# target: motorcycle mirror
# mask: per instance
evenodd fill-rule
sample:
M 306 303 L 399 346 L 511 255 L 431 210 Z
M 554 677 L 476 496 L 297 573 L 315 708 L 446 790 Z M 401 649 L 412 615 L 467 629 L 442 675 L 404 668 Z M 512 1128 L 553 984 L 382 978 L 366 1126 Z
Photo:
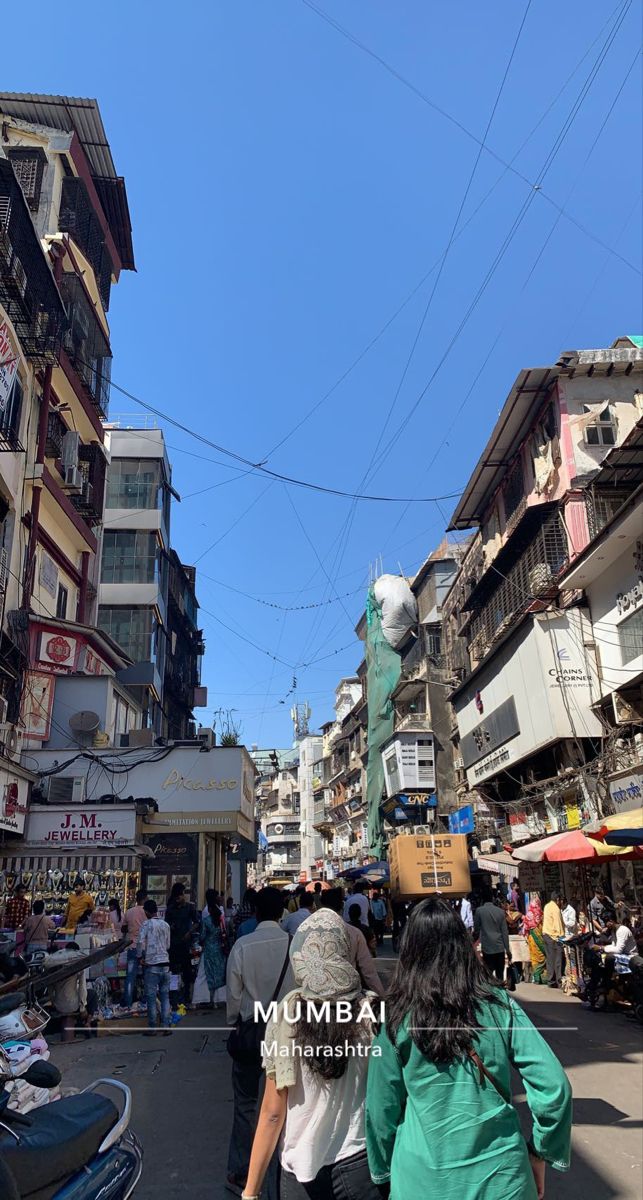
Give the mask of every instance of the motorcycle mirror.
M 20 1078 L 35 1087 L 49 1089 L 56 1087 L 60 1083 L 62 1076 L 58 1068 L 54 1064 L 44 1061 L 31 1064 L 26 1071 Z

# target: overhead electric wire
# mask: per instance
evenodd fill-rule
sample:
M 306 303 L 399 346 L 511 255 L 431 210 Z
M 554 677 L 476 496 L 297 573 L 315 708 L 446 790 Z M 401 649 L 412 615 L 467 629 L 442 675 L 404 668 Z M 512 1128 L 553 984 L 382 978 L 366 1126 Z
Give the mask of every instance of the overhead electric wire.
M 291 612 L 306 611 L 320 607 L 329 605 L 358 594 L 362 589 L 358 588 L 334 597 L 330 600 L 299 605 L 282 605 L 254 595 L 200 571 L 199 578 L 204 579 L 264 606 L 283 612 Z
M 452 421 L 426 467 L 425 472 L 429 472 L 454 429 L 476 386 L 508 325 L 511 314 L 509 314 L 502 325 L 466 393 L 457 409 Z M 635 55 L 623 78 L 568 192 L 568 196 L 572 195 L 578 184 L 584 170 L 599 141 L 641 53 L 641 49 L 637 48 Z M 560 214 L 557 214 L 522 284 L 518 297 L 525 291 L 560 221 Z M 408 512 L 408 506 L 402 510 L 390 532 L 389 538 L 393 536 Z
M 251 468 L 248 474 L 255 473 L 264 474 L 275 480 L 321 493 L 354 500 L 362 500 L 385 503 L 433 503 L 436 497 L 411 498 L 376 495 L 357 494 L 311 482 L 298 479 L 267 468 L 263 462 L 253 462 L 249 459 L 212 441 L 204 435 L 183 424 L 154 406 L 142 400 L 112 380 L 109 387 L 125 395 L 134 403 L 204 444 Z M 441 500 L 456 498 L 460 493 L 454 492 L 436 498 Z
M 399 382 L 389 407 L 367 467 L 358 485 L 358 491 L 365 487 L 383 459 L 384 451 L 378 456 L 380 447 L 406 378 L 442 275 L 447 258 L 457 232 L 458 225 L 469 195 L 486 139 L 497 111 L 531 5 L 531 0 L 527 0 L 523 16 L 514 39 L 507 63 L 494 99 L 480 147 L 471 169 L 451 230 L 448 242 L 440 262 L 438 273 L 423 311 L 419 326 L 406 359 Z M 353 502 L 345 520 L 332 570 L 338 572 L 345 554 L 356 513 L 356 504 Z M 314 637 L 314 631 L 321 627 L 322 619 L 313 621 L 309 641 Z M 388 443 L 386 450 L 387 455 L 394 441 Z
M 481 138 L 445 109 L 436 103 L 400 72 L 317 5 L 310 0 L 301 0 L 302 3 L 354 45 L 375 61 L 384 69 L 413 93 L 424 103 L 456 127 L 479 146 L 483 145 Z M 555 199 L 538 187 L 540 195 L 589 238 L 611 253 L 637 274 L 641 274 L 641 269 L 605 243 L 596 235 L 560 206 Z M 531 189 L 539 186 L 489 146 L 484 144 L 484 150 L 497 161 L 508 169 Z
M 525 218 L 537 192 L 539 182 L 523 202 L 509 230 L 494 257 L 471 303 L 426 383 L 390 440 L 386 451 L 387 455 L 404 432 L 417 409 L 429 390 L 481 299 Z M 597 56 L 587 77 L 538 173 L 538 181 L 543 180 L 552 166 L 615 39 L 631 6 L 631 0 L 626 0 L 603 45 Z M 374 468 L 379 468 L 383 460 L 383 453 Z M 439 501 L 445 497 L 436 497 Z

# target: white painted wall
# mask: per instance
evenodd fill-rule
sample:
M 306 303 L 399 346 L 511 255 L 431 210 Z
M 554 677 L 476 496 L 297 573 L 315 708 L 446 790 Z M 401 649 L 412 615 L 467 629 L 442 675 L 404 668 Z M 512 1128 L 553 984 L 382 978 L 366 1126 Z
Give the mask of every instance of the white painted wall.
M 589 706 L 598 699 L 598 675 L 591 648 L 593 636 L 587 613 L 579 608 L 561 614 L 543 613 L 521 628 L 490 661 L 454 703 L 461 738 L 483 723 L 485 715 L 491 713 L 513 695 L 516 706 L 520 733 L 466 770 L 471 787 L 490 778 L 553 742 L 564 738 L 601 736 L 601 725 Z M 482 714 L 476 705 L 477 692 L 483 707 Z
M 309 735 L 299 743 L 299 783 L 301 814 L 301 870 L 310 874 L 316 859 L 322 857 L 322 843 L 320 835 L 313 829 L 314 814 L 313 769 L 314 763 L 321 757 L 323 740 L 320 735 Z
M 619 635 L 619 627 L 637 612 L 643 614 L 643 564 L 637 569 L 636 548 L 636 537 L 628 539 L 621 554 L 586 590 L 601 667 L 601 683 L 600 694 L 604 697 L 624 687 L 643 671 L 643 638 L 639 641 L 640 653 L 631 659 L 623 655 Z M 643 540 L 643 524 L 639 540 Z M 643 506 L 640 513 L 643 519 Z

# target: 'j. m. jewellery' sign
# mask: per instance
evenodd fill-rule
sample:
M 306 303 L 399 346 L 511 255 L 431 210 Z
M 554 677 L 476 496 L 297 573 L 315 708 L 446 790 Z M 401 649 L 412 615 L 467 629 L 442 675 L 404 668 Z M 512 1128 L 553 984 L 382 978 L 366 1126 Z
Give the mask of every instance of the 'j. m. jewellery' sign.
M 75 805 L 68 808 L 57 807 L 31 808 L 28 819 L 27 842 L 35 844 L 63 846 L 68 845 L 97 845 L 116 846 L 134 843 L 136 816 L 134 807 L 121 808 L 104 805 L 96 808 Z

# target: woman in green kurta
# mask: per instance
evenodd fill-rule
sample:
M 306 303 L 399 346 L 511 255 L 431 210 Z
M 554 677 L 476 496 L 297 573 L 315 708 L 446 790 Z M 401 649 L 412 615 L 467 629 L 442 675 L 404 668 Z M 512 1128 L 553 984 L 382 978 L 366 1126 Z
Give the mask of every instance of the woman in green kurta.
M 536 1200 L 544 1194 L 545 1163 L 563 1171 L 569 1168 L 572 1108 L 570 1083 L 555 1055 L 518 1005 L 488 975 L 459 916 L 443 901 L 432 897 L 415 907 L 408 925 L 387 1003 L 387 1019 L 374 1044 L 381 1048 L 381 1057 L 371 1056 L 369 1064 L 366 1125 L 368 1159 L 373 1180 L 382 1186 L 390 1182 L 390 1200 Z M 532 1142 L 526 1144 L 511 1097 L 511 1065 L 520 1073 L 533 1123 Z

